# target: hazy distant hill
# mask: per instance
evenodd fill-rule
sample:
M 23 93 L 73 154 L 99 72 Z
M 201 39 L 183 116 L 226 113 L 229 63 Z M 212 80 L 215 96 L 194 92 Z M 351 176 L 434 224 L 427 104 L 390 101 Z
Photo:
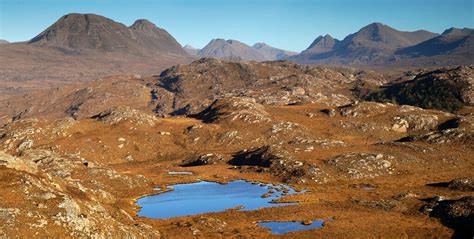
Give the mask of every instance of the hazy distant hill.
M 284 59 L 290 56 L 292 56 L 297 54 L 299 53 L 284 50 L 273 47 L 264 43 L 257 43 L 252 46 L 252 47 L 258 51 L 261 54 L 268 60 L 279 60 Z
M 199 49 L 195 48 L 192 46 L 188 44 L 184 46 L 183 49 L 189 54 L 193 56 L 197 56 L 199 51 Z
M 202 49 L 198 53 L 198 57 L 210 57 L 226 59 L 235 60 L 246 60 L 263 61 L 267 60 L 265 56 L 260 53 L 255 49 L 243 43 L 236 40 L 213 39 Z
M 5 44 L 10 42 L 2 39 L 0 39 L 0 44 Z

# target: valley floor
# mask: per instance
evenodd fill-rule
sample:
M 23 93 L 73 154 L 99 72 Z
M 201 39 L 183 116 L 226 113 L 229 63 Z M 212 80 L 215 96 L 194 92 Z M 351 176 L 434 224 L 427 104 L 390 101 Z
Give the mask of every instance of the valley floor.
M 438 125 L 457 118 L 453 114 L 407 106 L 366 102 L 333 108 L 315 104 L 261 107 L 256 103 L 246 102 L 246 109 L 219 108 L 219 103 L 209 118 L 158 118 L 143 112 L 122 109 L 100 118 L 76 120 L 68 118 L 57 120 L 27 119 L 14 122 L 0 129 L 0 207 L 0 235 L 7 237 L 62 235 L 94 237 L 125 236 L 175 238 L 354 238 L 380 237 L 387 238 L 421 237 L 438 238 L 472 236 L 472 227 L 465 223 L 472 222 L 473 189 L 472 180 L 474 170 L 472 130 L 463 131 L 465 135 L 429 141 L 421 136 L 429 132 L 438 132 Z M 285 183 L 306 193 L 281 198 L 299 204 L 251 211 L 228 210 L 224 212 L 166 219 L 151 219 L 136 216 L 139 209 L 135 202 L 138 198 L 154 193 L 153 188 L 202 180 L 226 182 L 236 179 L 272 183 Z M 255 223 L 263 221 L 302 221 L 328 218 L 322 228 L 276 236 Z M 194 175 L 169 175 L 168 171 L 192 171 Z M 232 102 L 234 106 L 248 99 L 230 98 Z M 416 140 L 400 140 L 410 135 L 420 137 Z M 468 178 L 463 181 L 448 182 L 457 178 Z M 401 118 L 409 123 L 399 125 Z

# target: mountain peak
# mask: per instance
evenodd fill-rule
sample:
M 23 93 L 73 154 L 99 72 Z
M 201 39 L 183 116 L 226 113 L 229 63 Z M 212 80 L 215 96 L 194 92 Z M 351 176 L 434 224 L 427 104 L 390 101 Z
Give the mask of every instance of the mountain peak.
M 474 35 L 474 29 L 470 28 L 457 28 L 453 27 L 446 30 L 441 34 L 444 35 Z
M 195 50 L 196 48 L 189 44 L 187 44 L 182 48 L 188 49 Z
M 256 49 L 260 49 L 261 48 L 269 46 L 268 47 L 270 46 L 268 45 L 267 44 L 262 42 L 257 42 L 259 43 L 255 43 L 252 47 Z
M 44 31 L 29 41 L 30 44 L 41 45 L 46 45 L 56 47 L 71 49 L 95 49 L 110 50 L 119 48 L 125 44 L 111 35 L 117 34 L 124 35 L 129 35 L 127 28 L 122 24 L 101 16 L 93 14 L 85 14 L 71 13 L 62 17 Z
M 136 29 L 153 29 L 158 27 L 153 23 L 146 19 L 139 19 L 135 21 L 130 27 Z
M 322 35 L 318 36 L 304 52 L 303 50 L 303 54 L 307 54 L 309 53 L 314 54 L 318 54 L 328 52 L 332 50 L 338 41 L 339 40 L 334 39 L 331 35 L 327 34 L 323 36 Z
M 230 39 L 226 41 L 227 43 L 232 44 L 243 44 L 243 43 L 237 40 L 231 39 Z
M 344 48 L 353 50 L 358 49 L 365 49 L 364 51 L 371 49 L 384 50 L 382 51 L 391 50 L 396 50 L 396 49 L 413 45 L 437 36 L 437 34 L 426 31 L 416 31 L 412 32 L 400 31 L 382 23 L 374 22 L 362 28 L 357 32 L 348 36 L 343 40 L 342 44 Z
M 152 23 L 147 20 L 141 19 L 136 21 L 133 25 L 129 27 L 105 17 L 93 14 L 84 14 L 72 13 L 64 16 L 38 35 L 29 41 L 29 44 L 40 46 L 46 46 L 77 51 L 98 51 L 96 50 L 109 52 L 116 51 L 131 53 L 157 54 L 170 53 L 177 55 L 188 56 L 172 36 L 164 30 L 157 27 Z

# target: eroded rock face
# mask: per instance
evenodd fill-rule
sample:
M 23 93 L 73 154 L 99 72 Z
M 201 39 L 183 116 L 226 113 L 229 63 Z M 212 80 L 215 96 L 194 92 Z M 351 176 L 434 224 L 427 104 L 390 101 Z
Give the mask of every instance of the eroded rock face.
M 104 111 L 97 115 L 92 117 L 97 120 L 105 123 L 113 125 L 113 124 L 117 124 L 124 121 L 130 122 L 139 125 L 145 125 L 154 126 L 157 120 L 157 118 L 153 115 L 136 110 L 129 107 L 117 107 Z

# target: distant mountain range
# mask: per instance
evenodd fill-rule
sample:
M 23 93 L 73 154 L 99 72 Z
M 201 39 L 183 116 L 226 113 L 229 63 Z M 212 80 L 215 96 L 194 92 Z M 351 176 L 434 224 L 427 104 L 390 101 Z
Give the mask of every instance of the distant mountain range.
M 232 60 L 243 60 L 264 61 L 279 60 L 284 59 L 297 54 L 297 53 L 276 48 L 268 45 L 264 43 L 257 43 L 252 46 L 247 45 L 239 41 L 235 40 L 213 39 L 202 49 L 197 49 L 187 44 L 184 48 L 188 53 L 194 56 L 202 58 L 205 57 L 209 57 Z
M 408 32 L 399 31 L 381 23 L 373 23 L 364 27 L 357 32 L 349 35 L 340 41 L 328 35 L 317 37 L 311 45 L 305 50 L 299 54 L 288 58 L 298 63 L 315 64 L 371 65 L 425 66 L 461 64 L 474 64 L 474 30 L 466 28 L 462 29 L 451 28 L 442 33 L 441 35 L 423 30 Z
M 0 52 L 2 56 L 0 62 L 0 87 L 25 88 L 27 81 L 64 81 L 68 82 L 93 80 L 108 75 L 128 73 L 135 74 L 152 75 L 172 65 L 190 62 L 203 57 L 211 57 L 232 60 L 258 61 L 287 60 L 307 64 L 324 64 L 408 67 L 441 66 L 465 64 L 474 64 L 474 29 L 463 29 L 451 28 L 440 34 L 421 30 L 413 32 L 402 32 L 380 23 L 371 23 L 340 41 L 329 35 L 317 37 L 307 49 L 298 54 L 293 52 L 275 48 L 264 43 L 256 43 L 252 47 L 236 40 L 213 39 L 201 50 L 188 45 L 183 48 L 167 31 L 144 19 L 137 20 L 130 27 L 96 14 L 72 14 L 63 16 L 45 30 L 29 41 L 12 43 L 0 40 Z M 7 84 L 1 83 L 7 81 L 11 83 Z M 38 84 L 30 84 L 36 87 Z

